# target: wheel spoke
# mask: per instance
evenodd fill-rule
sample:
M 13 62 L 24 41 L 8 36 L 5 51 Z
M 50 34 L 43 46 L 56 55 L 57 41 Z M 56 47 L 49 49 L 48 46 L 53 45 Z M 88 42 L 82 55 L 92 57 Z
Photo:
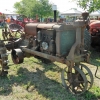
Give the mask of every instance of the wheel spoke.
M 89 68 L 86 66 L 82 64 L 79 65 L 85 69 L 85 71 L 86 71 L 88 72 L 84 72 L 84 70 L 82 70 L 85 74 L 87 78 L 88 83 L 90 83 L 90 86 L 89 84 L 87 89 L 90 89 L 92 87 L 93 83 L 93 76 Z M 88 80 L 89 79 L 91 80 Z
M 83 87 L 84 88 L 85 88 L 84 84 L 81 83 L 81 84 Z
M 87 73 L 84 75 L 89 75 L 89 73 Z
M 79 88 L 83 91 L 84 90 L 79 84 Z
M 91 82 L 89 81 L 87 82 L 91 84 Z

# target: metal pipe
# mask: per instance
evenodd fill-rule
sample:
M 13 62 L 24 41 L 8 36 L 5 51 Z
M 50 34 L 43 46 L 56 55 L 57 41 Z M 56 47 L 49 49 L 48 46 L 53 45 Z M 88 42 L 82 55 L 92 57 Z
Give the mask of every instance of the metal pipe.
M 54 22 L 56 22 L 56 10 L 54 10 Z
M 54 56 L 42 53 L 42 52 L 35 51 L 24 47 L 21 47 L 22 51 L 35 55 L 48 59 L 52 61 L 57 61 L 61 63 L 64 63 L 65 65 L 66 61 L 65 59 Z

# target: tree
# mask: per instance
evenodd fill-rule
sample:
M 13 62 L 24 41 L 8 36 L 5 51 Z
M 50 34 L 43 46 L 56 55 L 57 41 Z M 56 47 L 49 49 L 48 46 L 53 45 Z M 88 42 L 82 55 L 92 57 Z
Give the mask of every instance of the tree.
M 53 14 L 52 8 L 52 4 L 50 4 L 48 0 L 41 0 L 37 1 L 37 2 L 34 7 L 33 10 L 34 14 L 35 14 L 41 17 L 42 20 L 42 17 L 46 17 L 54 15 Z
M 93 13 L 92 12 L 100 9 L 100 0 L 76 0 L 77 4 L 80 7 L 83 9 Z M 73 1 L 73 0 L 72 0 Z M 74 1 L 75 1 L 75 0 Z
M 26 15 L 28 17 L 33 15 L 32 9 L 33 10 L 32 8 L 35 6 L 36 2 L 36 0 L 30 0 L 30 2 L 27 0 L 21 0 L 20 2 L 16 2 L 14 5 L 14 9 L 15 8 L 17 13 L 19 14 Z
M 19 2 L 17 2 L 14 4 L 14 8 L 15 8 L 17 13 L 25 15 L 28 17 L 32 17 L 37 15 L 38 16 L 42 18 L 43 17 L 49 16 L 53 15 L 52 7 L 52 3 L 51 5 L 48 0 L 23 0 Z

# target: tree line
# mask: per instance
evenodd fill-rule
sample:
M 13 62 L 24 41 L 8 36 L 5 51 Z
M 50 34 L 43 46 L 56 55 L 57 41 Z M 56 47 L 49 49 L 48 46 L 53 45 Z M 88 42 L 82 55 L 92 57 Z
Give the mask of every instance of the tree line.
M 42 19 L 42 18 L 47 17 L 53 17 L 52 5 L 54 4 L 49 3 L 49 0 L 21 0 L 20 2 L 16 2 L 14 5 L 14 9 L 15 8 L 17 13 L 23 15 L 24 15 L 28 17 L 35 18 L 33 17 L 38 17 Z M 100 0 L 69 0 L 72 1 L 76 1 L 77 5 L 81 8 L 88 11 L 88 12 L 92 12 L 100 9 Z M 57 16 L 59 12 L 60 11 L 57 11 Z M 67 4 L 66 5 L 67 7 Z
M 89 12 L 93 12 L 99 10 L 100 10 L 100 0 L 70 0 L 72 1 L 76 1 L 77 5 L 81 8 Z
M 24 15 L 31 18 L 38 17 L 40 18 L 53 16 L 52 5 L 54 5 L 48 2 L 50 1 L 46 0 L 21 0 L 20 2 L 16 2 L 14 5 L 14 9 L 15 8 L 17 13 L 23 15 Z

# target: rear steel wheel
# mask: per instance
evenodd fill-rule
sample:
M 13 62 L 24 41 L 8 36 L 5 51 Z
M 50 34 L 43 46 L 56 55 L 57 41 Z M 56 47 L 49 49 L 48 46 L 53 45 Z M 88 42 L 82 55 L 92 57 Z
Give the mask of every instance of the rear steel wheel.
M 68 72 L 69 68 L 68 67 L 64 68 L 61 74 L 62 83 L 64 87 L 68 90 L 70 91 L 68 92 L 71 92 L 73 94 L 80 95 L 84 93 L 87 89 L 87 79 L 85 75 L 80 68 L 77 67 L 79 66 L 75 66 L 73 67 L 71 72 Z
M 84 73 L 87 79 L 88 85 L 87 90 L 88 90 L 92 87 L 94 79 L 93 81 L 93 75 L 89 68 L 85 65 L 84 64 L 80 64 L 79 67 Z
M 1 58 L 0 61 L 0 66 L 1 64 L 0 69 L 0 76 L 5 76 L 9 73 L 8 72 L 9 67 L 8 66 L 3 64 L 3 60 Z
M 23 63 L 24 59 L 24 55 L 21 49 L 13 49 L 11 53 L 12 60 L 14 64 L 18 64 Z
M 6 76 L 8 73 L 8 68 L 9 70 L 8 63 L 8 57 L 6 49 L 4 44 L 3 41 L 0 41 L 0 66 L 1 64 L 0 69 L 0 76 Z

